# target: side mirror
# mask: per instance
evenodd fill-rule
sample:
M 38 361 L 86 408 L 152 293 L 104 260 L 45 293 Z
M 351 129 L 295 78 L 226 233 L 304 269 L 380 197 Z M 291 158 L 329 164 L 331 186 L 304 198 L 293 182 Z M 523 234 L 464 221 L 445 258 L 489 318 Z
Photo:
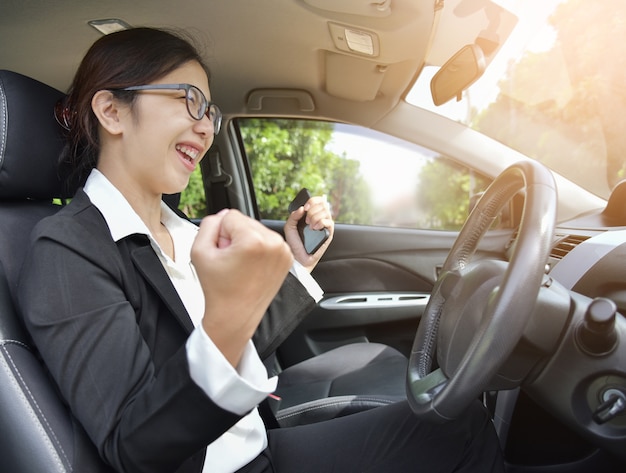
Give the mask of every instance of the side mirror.
M 431 93 L 434 104 L 438 106 L 443 104 L 456 97 L 457 101 L 461 99 L 462 93 L 465 90 L 479 78 L 481 77 L 486 67 L 486 62 L 484 54 L 481 48 L 475 44 L 468 44 L 462 48 L 444 64 L 434 76 L 431 81 Z

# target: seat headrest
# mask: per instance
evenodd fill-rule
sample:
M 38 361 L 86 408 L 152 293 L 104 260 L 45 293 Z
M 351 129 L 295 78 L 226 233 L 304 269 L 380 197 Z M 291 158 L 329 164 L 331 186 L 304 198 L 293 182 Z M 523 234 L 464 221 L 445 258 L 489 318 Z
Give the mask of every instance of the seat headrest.
M 0 198 L 14 200 L 31 199 L 46 200 L 69 197 L 68 191 L 64 191 L 58 168 L 59 157 L 64 145 L 63 130 L 54 117 L 55 104 L 64 96 L 62 92 L 33 79 L 17 73 L 0 69 Z

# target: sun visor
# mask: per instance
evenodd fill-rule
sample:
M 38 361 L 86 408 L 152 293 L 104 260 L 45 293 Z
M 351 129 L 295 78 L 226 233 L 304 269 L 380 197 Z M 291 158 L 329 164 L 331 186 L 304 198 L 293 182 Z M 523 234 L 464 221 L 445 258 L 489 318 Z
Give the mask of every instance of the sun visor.
M 379 64 L 373 61 L 351 56 L 326 52 L 325 57 L 326 79 L 326 89 L 329 94 L 338 97 L 358 101 L 369 101 L 375 98 L 381 86 L 388 66 Z

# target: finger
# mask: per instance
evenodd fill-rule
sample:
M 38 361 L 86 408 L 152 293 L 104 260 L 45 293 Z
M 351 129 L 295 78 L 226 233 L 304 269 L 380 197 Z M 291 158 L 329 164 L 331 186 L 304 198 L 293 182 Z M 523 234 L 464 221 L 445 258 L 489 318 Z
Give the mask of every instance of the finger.
M 268 228 L 258 221 L 236 210 L 232 210 L 223 217 L 220 235 L 224 238 L 230 241 L 230 245 L 239 248 L 243 251 L 255 253 L 256 252 L 262 252 L 268 249 L 278 247 L 284 245 L 284 239 L 280 234 Z
M 304 206 L 302 206 L 290 213 L 287 219 L 287 223 L 292 226 L 297 226 L 298 221 L 303 217 L 305 213 L 305 209 Z
M 224 229 L 222 223 L 225 216 L 229 211 L 231 209 L 222 209 L 217 215 L 221 217 L 218 237 L 217 244 L 218 248 L 222 249 L 230 246 L 231 240 L 229 236 L 224 233 Z
M 317 230 L 327 229 L 332 233 L 334 226 L 334 222 L 332 219 L 328 218 L 323 218 L 319 220 L 314 224 L 310 227 Z
M 307 214 L 307 222 L 312 228 L 317 229 L 321 229 L 330 225 L 332 221 L 332 217 L 328 208 L 324 205 L 317 205 L 311 208 Z
M 321 206 L 326 206 L 328 205 L 327 200 L 325 196 L 312 196 L 305 204 L 305 210 L 308 211 L 312 208 L 314 207 Z
M 200 224 L 200 229 L 196 239 L 203 245 L 207 245 L 211 247 L 219 247 L 220 238 L 225 238 L 220 235 L 222 224 L 222 220 L 229 209 L 224 209 L 218 213 L 203 218 Z

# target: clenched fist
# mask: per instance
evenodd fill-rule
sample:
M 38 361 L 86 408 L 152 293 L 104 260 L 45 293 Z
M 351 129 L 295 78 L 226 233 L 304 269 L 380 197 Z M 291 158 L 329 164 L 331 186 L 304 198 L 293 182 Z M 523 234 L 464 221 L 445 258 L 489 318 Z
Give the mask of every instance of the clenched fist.
M 205 313 L 202 327 L 231 364 L 236 367 L 247 343 L 251 338 L 272 300 L 280 288 L 293 262 L 291 250 L 280 235 L 236 210 L 227 210 L 203 219 L 191 252 L 191 259 L 197 272 L 205 297 Z

